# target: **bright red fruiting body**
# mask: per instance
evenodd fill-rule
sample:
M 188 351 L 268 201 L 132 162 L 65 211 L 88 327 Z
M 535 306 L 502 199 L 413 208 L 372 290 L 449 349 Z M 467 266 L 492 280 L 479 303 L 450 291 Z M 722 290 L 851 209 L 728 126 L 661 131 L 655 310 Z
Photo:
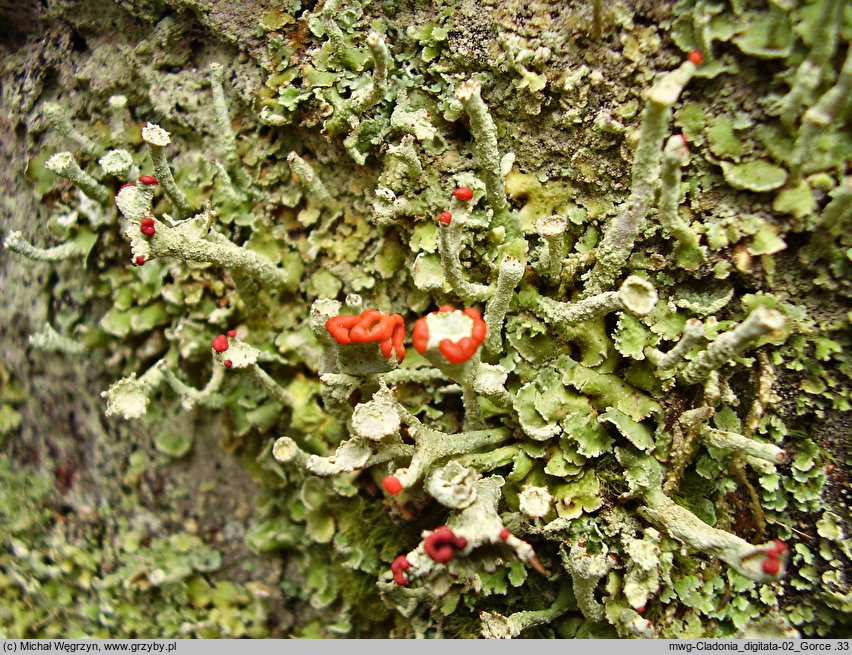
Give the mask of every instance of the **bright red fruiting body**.
M 407 559 L 405 555 L 399 555 L 391 562 L 391 569 L 394 581 L 401 586 L 407 586 L 408 580 L 404 574 L 412 565 Z
M 635 608 L 636 612 L 640 613 L 641 614 L 645 612 L 646 610 L 646 606 L 644 605 L 640 606 Z
M 394 476 L 386 476 L 383 480 L 383 485 L 385 489 L 389 494 L 393 495 L 397 495 L 403 490 L 403 486 L 399 479 Z
M 441 340 L 438 345 L 438 349 L 448 362 L 454 364 L 460 364 L 469 360 L 476 352 L 485 339 L 487 331 L 486 325 L 482 318 L 481 314 L 476 308 L 467 308 L 462 312 L 473 320 L 470 336 L 464 336 L 456 340 L 446 338 Z M 417 320 L 414 325 L 412 337 L 414 347 L 421 355 L 428 349 L 430 337 L 427 316 Z M 457 311 L 450 305 L 443 305 L 434 314 Z
M 119 188 L 119 192 L 124 189 L 128 187 L 133 187 L 136 185 L 133 183 L 123 183 Z
M 232 329 L 227 332 L 227 336 L 234 338 L 237 336 L 237 332 L 236 329 Z
M 424 549 L 427 555 L 434 561 L 440 563 L 445 563 L 451 560 L 454 555 L 455 549 L 464 549 L 467 545 L 467 539 L 456 536 L 451 529 L 445 526 L 441 526 L 435 530 L 428 536 L 424 539 Z
M 143 175 L 139 177 L 139 182 L 148 185 L 158 185 L 158 181 L 156 177 L 151 176 L 147 175 Z
M 689 61 L 697 67 L 702 63 L 703 59 L 703 53 L 699 50 L 694 50 L 689 53 L 688 57 Z
M 761 566 L 764 573 L 768 575 L 773 576 L 777 575 L 780 571 L 781 565 L 780 561 L 774 556 L 770 552 L 770 556 L 762 562 Z
M 775 539 L 773 542 L 774 548 L 774 552 L 776 555 L 780 555 L 788 551 L 788 547 L 783 541 L 779 539 Z
M 444 339 L 439 342 L 439 350 L 444 357 L 449 363 L 456 364 L 460 364 L 469 360 L 475 353 L 479 345 L 472 337 L 464 337 L 455 342 L 449 339 Z
M 360 320 L 350 329 L 349 336 L 350 340 L 357 343 L 362 342 L 369 342 L 390 336 L 391 326 L 391 317 L 383 314 L 377 310 L 365 310 L 361 315 Z
M 471 334 L 472 338 L 480 344 L 484 342 L 487 332 L 487 327 L 480 312 L 475 308 L 468 308 L 462 311 L 472 319 L 474 323 Z
M 473 197 L 473 191 L 469 187 L 463 186 L 458 188 L 452 193 L 458 200 L 465 201 L 470 201 Z
M 144 256 L 142 255 L 137 255 L 134 260 L 136 265 L 140 266 L 144 264 L 146 260 Z
M 445 211 L 440 213 L 437 220 L 441 223 L 445 225 L 449 225 L 452 221 L 452 215 L 449 211 Z
M 341 345 L 348 345 L 352 343 L 362 343 L 377 342 L 384 357 L 390 358 L 393 353 L 400 363 L 404 360 L 406 352 L 403 342 L 405 337 L 405 327 L 403 318 L 398 314 L 386 315 L 377 310 L 369 309 L 362 312 L 359 316 L 343 315 L 330 318 L 326 323 L 326 328 L 331 336 Z
M 149 237 L 154 235 L 156 231 L 154 220 L 150 217 L 145 217 L 140 222 L 140 230 L 144 235 Z
M 229 347 L 228 339 L 225 335 L 221 334 L 212 339 L 212 347 L 216 352 L 221 353 L 227 351 Z
M 499 534 L 499 538 L 504 541 L 507 540 L 510 535 L 510 533 L 507 529 L 503 528 L 500 532 Z
M 422 354 L 425 352 L 428 346 L 429 336 L 428 326 L 426 322 L 425 318 L 420 318 L 415 322 L 412 334 L 412 340 L 415 350 Z
M 232 368 L 233 364 L 234 363 L 230 360 L 224 360 L 223 362 L 223 366 L 228 369 Z
M 349 332 L 359 320 L 359 316 L 342 315 L 329 318 L 326 323 L 326 328 L 330 335 L 341 345 L 347 345 L 351 343 Z

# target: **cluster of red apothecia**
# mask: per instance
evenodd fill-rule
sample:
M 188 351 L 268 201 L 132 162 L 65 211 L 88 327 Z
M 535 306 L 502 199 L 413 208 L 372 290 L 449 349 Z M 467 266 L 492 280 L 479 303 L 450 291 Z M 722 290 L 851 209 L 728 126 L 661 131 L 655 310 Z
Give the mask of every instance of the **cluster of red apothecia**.
M 761 567 L 764 573 L 768 575 L 775 576 L 780 572 L 781 566 L 780 558 L 788 549 L 787 545 L 782 541 L 777 539 L 773 541 L 773 547 L 768 550 L 766 559 L 762 560 Z
M 426 553 L 435 563 L 447 563 L 453 559 L 457 550 L 461 550 L 467 547 L 468 541 L 463 537 L 458 537 L 448 526 L 440 526 L 433 531 L 424 539 L 423 546 Z M 399 555 L 391 562 L 391 571 L 395 582 L 401 586 L 407 586 L 409 581 L 404 573 L 413 566 L 406 555 Z M 505 541 L 512 535 L 506 528 L 501 528 L 499 535 L 500 540 Z M 545 572 L 537 558 L 533 557 L 531 563 L 539 572 Z
M 395 354 L 398 362 L 402 362 L 406 354 L 403 342 L 405 335 L 405 325 L 402 316 L 398 314 L 387 315 L 377 310 L 367 309 L 357 316 L 353 315 L 341 315 L 330 318 L 326 323 L 326 328 L 335 341 L 342 345 L 348 345 L 354 343 L 378 343 L 384 357 L 390 358 L 391 354 Z
M 156 232 L 154 220 L 150 217 L 145 217 L 140 222 L 140 231 L 147 237 L 152 237 Z M 147 175 L 143 175 L 138 178 L 138 182 L 144 185 L 149 186 L 158 185 L 158 181 L 156 177 Z M 138 255 L 132 260 L 135 265 L 140 266 L 144 264 L 146 260 L 143 255 Z M 136 187 L 135 183 L 125 183 L 119 188 L 119 192 L 123 189 L 129 187 Z
M 232 329 L 227 332 L 227 334 L 221 334 L 215 337 L 212 341 L 212 348 L 218 353 L 224 353 L 230 348 L 229 338 L 235 338 L 237 334 L 236 330 Z M 230 359 L 225 359 L 222 365 L 226 368 L 231 368 L 233 364 Z
M 473 307 L 462 310 L 464 314 L 473 320 L 473 325 L 470 337 L 463 337 L 456 341 L 444 339 L 439 342 L 439 350 L 449 363 L 458 364 L 468 361 L 475 353 L 485 339 L 487 330 L 486 325 L 479 311 Z M 415 323 L 412 335 L 412 340 L 415 350 L 422 354 L 426 351 L 430 338 L 427 317 L 418 318 Z M 443 305 L 432 315 L 456 311 L 451 305 Z
M 388 315 L 374 309 L 368 309 L 357 315 L 343 315 L 335 316 L 327 320 L 326 329 L 339 345 L 347 345 L 355 343 L 378 343 L 383 356 L 390 358 L 391 354 L 395 354 L 398 362 L 403 362 L 406 352 L 403 342 L 405 334 L 405 326 L 403 318 L 398 314 Z M 487 328 L 480 312 L 474 308 L 467 308 L 462 311 L 473 323 L 470 335 L 461 337 L 457 340 L 446 338 L 441 340 L 438 345 L 439 351 L 450 364 L 461 364 L 471 359 L 485 339 Z M 450 305 L 444 305 L 436 311 L 420 318 L 415 322 L 412 338 L 414 348 L 423 355 L 428 348 L 430 338 L 427 320 L 428 316 L 457 311 Z
M 374 309 L 368 309 L 357 315 L 343 315 L 335 316 L 327 320 L 326 329 L 339 345 L 348 345 L 358 343 L 377 343 L 383 356 L 387 358 L 395 355 L 398 362 L 402 362 L 406 355 L 406 350 L 404 345 L 405 325 L 403 318 L 398 314 L 386 314 Z M 454 341 L 448 338 L 442 339 L 439 343 L 439 350 L 449 363 L 460 364 L 470 360 L 485 339 L 487 329 L 480 312 L 474 308 L 467 308 L 462 312 L 473 320 L 473 324 L 470 336 L 466 336 Z M 413 341 L 415 349 L 422 354 L 427 351 L 429 340 L 429 329 L 426 320 L 429 315 L 456 311 L 451 305 L 444 305 L 435 312 L 421 318 L 415 323 Z M 219 353 L 225 352 L 229 347 L 228 337 L 236 337 L 236 330 L 231 330 L 226 334 L 220 334 L 211 341 L 212 348 Z M 230 368 L 228 359 L 223 364 Z
M 465 538 L 456 536 L 454 532 L 445 525 L 437 528 L 426 537 L 423 544 L 426 554 L 434 561 L 438 563 L 446 563 L 453 559 L 456 550 L 460 550 L 466 547 L 468 542 Z M 405 555 L 399 555 L 392 561 L 391 568 L 394 581 L 401 586 L 406 586 L 409 582 L 404 574 L 412 565 Z
M 350 315 L 341 315 L 330 318 L 326 323 L 326 327 L 331 336 L 341 345 L 375 342 L 379 344 L 382 354 L 388 358 L 394 353 L 399 363 L 406 357 L 403 342 L 405 331 L 405 323 L 399 314 L 386 315 L 375 309 L 367 309 L 358 316 Z M 473 320 L 473 327 L 470 335 L 456 340 L 444 339 L 439 342 L 439 350 L 449 363 L 460 364 L 470 360 L 486 337 L 486 326 L 479 311 L 474 308 L 468 308 L 462 311 Z M 416 321 L 412 336 L 414 348 L 422 355 L 427 350 L 430 338 L 428 325 L 425 316 Z M 456 188 L 452 195 L 464 203 L 473 199 L 473 190 L 465 186 Z M 442 212 L 437 219 L 443 225 L 449 225 L 453 219 L 449 212 Z M 451 305 L 443 305 L 436 313 L 456 311 Z
M 460 201 L 465 202 L 472 200 L 474 194 L 471 188 L 464 186 L 456 188 L 452 195 Z M 452 220 L 452 214 L 448 211 L 444 211 L 439 214 L 437 219 L 439 223 L 446 226 L 451 224 Z

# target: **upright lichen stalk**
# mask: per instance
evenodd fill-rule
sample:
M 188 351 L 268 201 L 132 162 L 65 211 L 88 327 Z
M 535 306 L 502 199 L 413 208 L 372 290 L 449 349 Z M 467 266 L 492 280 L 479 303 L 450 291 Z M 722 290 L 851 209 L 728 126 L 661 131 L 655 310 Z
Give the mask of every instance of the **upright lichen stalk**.
M 507 201 L 500 168 L 501 159 L 497 141 L 497 129 L 481 96 L 481 84 L 476 80 L 472 79 L 460 84 L 456 91 L 456 97 L 462 104 L 469 118 L 471 131 L 474 137 L 476 158 L 480 174 L 485 184 L 487 200 L 494 214 L 493 225 L 504 229 L 507 239 L 514 239 L 521 236 L 520 222 L 517 216 L 513 215 Z
M 602 241 L 597 249 L 595 266 L 584 276 L 584 296 L 589 297 L 610 289 L 622 271 L 633 248 L 654 199 L 659 179 L 662 155 L 662 143 L 667 134 L 673 106 L 677 101 L 683 89 L 695 73 L 700 59 L 700 54 L 686 61 L 676 70 L 668 73 L 647 92 L 645 108 L 643 113 L 638 144 L 633 159 L 630 195 L 620 212 L 606 228 Z
M 179 216 L 186 216 L 192 213 L 192 209 L 186 196 L 176 184 L 165 154 L 165 148 L 171 141 L 169 133 L 158 125 L 149 123 L 142 129 L 142 137 L 148 145 L 151 160 L 158 180 L 164 191 L 174 205 Z

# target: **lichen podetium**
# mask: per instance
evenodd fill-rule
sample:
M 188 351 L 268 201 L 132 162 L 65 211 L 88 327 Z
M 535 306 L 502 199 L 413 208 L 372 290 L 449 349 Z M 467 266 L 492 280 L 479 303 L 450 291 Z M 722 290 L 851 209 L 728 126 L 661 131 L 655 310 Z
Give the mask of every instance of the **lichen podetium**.
M 31 336 L 33 347 L 72 358 L 100 348 L 125 375 L 103 392 L 107 416 L 157 425 L 178 411 L 221 422 L 227 445 L 246 459 L 265 499 L 253 511 L 248 546 L 285 563 L 278 585 L 293 609 L 276 634 L 418 637 L 625 637 L 839 636 L 849 629 L 849 511 L 837 489 L 850 393 L 847 341 L 852 208 L 848 165 L 852 23 L 839 0 L 716 7 L 684 0 L 665 16 L 641 17 L 639 8 L 574 5 L 538 14 L 526 29 L 511 15 L 458 2 L 452 10 L 329 0 L 310 10 L 294 0 L 262 15 L 256 28 L 267 49 L 252 75 L 225 56 L 195 72 L 196 116 L 128 93 L 92 101 L 92 125 L 80 121 L 78 108 L 40 101 L 51 145 L 34 178 L 80 202 L 73 220 L 54 221 L 61 243 L 36 245 L 16 229 L 5 234 L 6 249 L 52 266 L 81 266 L 102 315 L 59 316 Z M 175 598 L 203 605 L 205 561 L 162 563 L 174 576 Z M 177 460 L 218 446 L 162 437 L 157 448 Z M 169 82 L 160 66 L 139 75 L 157 100 Z M 171 17 L 138 52 L 170 38 Z M 220 599 L 217 606 L 239 615 L 246 607 Z M 197 537 L 171 536 L 190 549 Z

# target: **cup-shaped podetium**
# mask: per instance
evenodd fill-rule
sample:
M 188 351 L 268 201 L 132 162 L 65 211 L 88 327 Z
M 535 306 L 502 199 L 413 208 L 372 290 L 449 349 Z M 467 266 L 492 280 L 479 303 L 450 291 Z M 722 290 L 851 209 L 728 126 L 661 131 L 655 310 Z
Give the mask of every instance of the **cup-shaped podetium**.
M 414 326 L 412 337 L 414 348 L 422 354 L 438 351 L 449 364 L 461 364 L 471 359 L 485 340 L 487 329 L 480 312 L 473 307 L 462 310 L 455 310 L 451 305 L 444 305 L 437 310 L 417 320 Z

